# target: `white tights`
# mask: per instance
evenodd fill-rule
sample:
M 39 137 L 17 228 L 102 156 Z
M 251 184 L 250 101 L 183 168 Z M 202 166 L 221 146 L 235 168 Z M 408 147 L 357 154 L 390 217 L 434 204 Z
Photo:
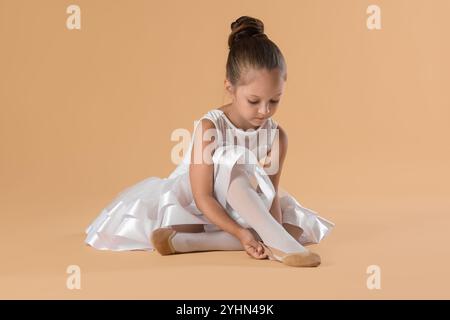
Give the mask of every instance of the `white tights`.
M 255 235 L 257 240 L 261 240 L 267 245 L 287 253 L 298 252 L 302 252 L 307 250 L 289 234 L 283 226 L 275 220 L 269 211 L 265 207 L 263 202 L 252 185 L 248 174 L 241 165 L 237 164 L 233 169 L 227 196 L 227 200 L 230 205 L 247 223 Z M 241 243 L 237 238 L 225 231 L 212 231 L 210 232 L 201 232 L 197 233 L 179 232 L 173 237 L 172 243 L 176 251 L 183 252 L 201 251 L 222 250 L 245 250 Z

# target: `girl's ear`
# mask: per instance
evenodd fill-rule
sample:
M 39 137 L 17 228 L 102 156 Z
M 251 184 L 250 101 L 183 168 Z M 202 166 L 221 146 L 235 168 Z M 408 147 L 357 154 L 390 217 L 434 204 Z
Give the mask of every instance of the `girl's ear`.
M 233 95 L 234 91 L 233 85 L 231 83 L 227 78 L 226 80 L 225 78 L 224 83 L 225 88 L 230 95 Z

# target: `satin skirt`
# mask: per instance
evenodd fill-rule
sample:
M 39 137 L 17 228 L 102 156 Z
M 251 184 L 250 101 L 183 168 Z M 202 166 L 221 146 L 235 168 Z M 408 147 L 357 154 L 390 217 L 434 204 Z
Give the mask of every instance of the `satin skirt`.
M 206 232 L 220 230 L 220 228 L 214 224 L 196 207 L 191 190 L 189 175 L 189 164 L 181 163 L 168 178 L 149 177 L 121 191 L 98 215 L 85 230 L 87 235 L 85 241 L 89 245 L 97 249 L 118 251 L 131 250 L 154 250 L 150 238 L 153 231 L 158 228 L 184 224 L 203 224 Z M 228 203 L 226 198 L 232 170 L 237 164 L 243 164 L 254 186 L 267 209 L 270 209 L 275 194 L 275 190 L 270 179 L 254 155 L 247 149 L 241 146 L 224 146 L 216 149 L 213 156 L 214 166 L 214 194 L 219 203 L 223 206 L 228 214 L 240 225 L 247 228 L 251 228 Z M 282 214 L 282 222 L 300 227 L 303 231 L 297 240 L 303 244 L 318 243 L 327 236 L 334 226 L 334 223 L 320 216 L 314 211 L 301 205 L 299 201 L 279 185 L 278 192 Z

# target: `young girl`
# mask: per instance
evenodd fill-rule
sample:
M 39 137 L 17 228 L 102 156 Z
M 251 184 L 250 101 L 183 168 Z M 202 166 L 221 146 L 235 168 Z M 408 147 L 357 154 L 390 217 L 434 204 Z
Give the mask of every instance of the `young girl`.
M 258 19 L 243 15 L 231 24 L 232 31 L 228 39 L 229 50 L 226 68 L 225 87 L 232 99 L 231 103 L 208 111 L 196 122 L 193 138 L 183 160 L 167 178 L 149 177 L 119 193 L 116 197 L 87 228 L 86 243 L 98 249 L 107 250 L 156 250 L 163 255 L 200 251 L 223 250 L 244 250 L 253 258 L 275 260 L 291 266 L 306 267 L 319 266 L 320 257 L 303 246 L 320 242 L 329 232 L 334 224 L 301 205 L 295 198 L 278 186 L 287 150 L 287 134 L 272 117 L 277 110 L 287 77 L 285 60 L 280 50 L 264 33 L 263 23 Z

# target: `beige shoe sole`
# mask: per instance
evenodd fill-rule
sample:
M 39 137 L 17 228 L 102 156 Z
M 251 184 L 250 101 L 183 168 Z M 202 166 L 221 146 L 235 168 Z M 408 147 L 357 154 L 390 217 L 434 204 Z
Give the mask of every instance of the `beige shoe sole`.
M 265 252 L 268 256 L 270 260 L 276 260 L 286 265 L 294 267 L 316 267 L 321 264 L 321 259 L 319 255 L 310 251 L 305 252 L 301 253 L 285 253 L 277 249 L 270 247 L 266 245 L 261 241 L 259 241 L 265 250 Z

